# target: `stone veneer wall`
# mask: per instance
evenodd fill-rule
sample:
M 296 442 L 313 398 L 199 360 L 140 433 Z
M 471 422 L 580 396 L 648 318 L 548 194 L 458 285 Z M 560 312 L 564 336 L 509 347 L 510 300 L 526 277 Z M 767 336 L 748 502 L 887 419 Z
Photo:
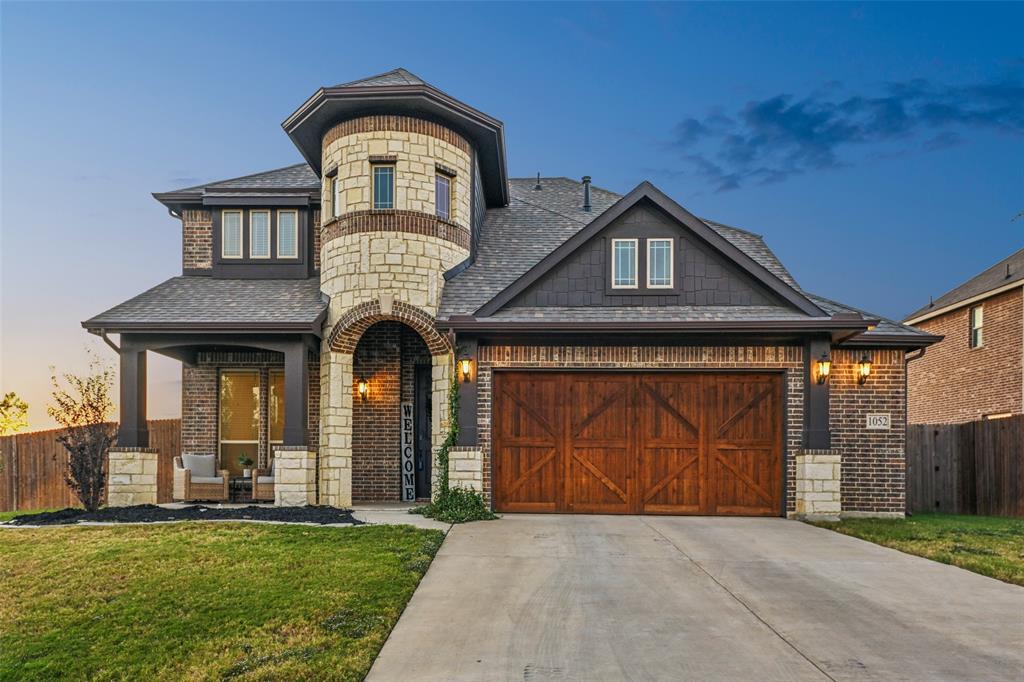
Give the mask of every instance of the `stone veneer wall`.
M 451 448 L 449 452 L 449 475 L 450 487 L 460 487 L 479 491 L 483 491 L 483 451 L 477 446 L 457 446 Z
M 218 393 L 219 389 L 218 374 L 220 369 L 256 369 L 260 371 L 261 403 L 258 467 L 269 466 L 269 444 L 267 438 L 267 416 L 266 411 L 269 374 L 270 369 L 284 370 L 283 354 L 271 352 L 204 352 L 199 354 L 197 362 L 194 366 L 182 365 L 182 452 L 194 454 L 218 454 Z M 320 406 L 321 394 L 319 385 L 320 381 L 319 359 L 311 356 L 309 370 L 308 411 L 309 447 L 315 449 L 319 446 Z
M 213 221 L 211 210 L 190 210 L 182 211 L 182 226 L 183 230 L 182 249 L 182 262 L 184 270 L 207 270 L 212 269 Z
M 802 518 L 823 519 L 838 519 L 842 510 L 841 489 L 841 455 L 835 450 L 803 450 L 796 454 L 796 496 L 795 516 Z
M 289 446 L 275 445 L 274 450 L 275 463 L 274 478 L 275 506 L 302 506 L 316 504 L 317 485 L 316 480 L 316 450 L 303 446 Z
M 114 447 L 109 450 L 108 471 L 107 505 L 112 507 L 129 506 L 143 504 L 157 504 L 158 449 L 147 448 Z
M 918 328 L 930 333 L 945 336 L 944 340 L 928 348 L 924 356 L 908 363 L 909 423 L 959 423 L 978 420 L 992 414 L 1024 413 L 1024 288 L 1019 287 L 982 300 L 984 321 L 982 347 L 974 348 L 969 347 L 969 311 L 972 306 L 965 306 L 917 324 Z
M 803 348 L 792 346 L 708 347 L 666 346 L 480 346 L 478 357 L 478 397 L 477 418 L 482 471 L 482 490 L 489 501 L 492 489 L 491 470 L 491 415 L 493 370 L 497 368 L 533 369 L 538 368 L 595 369 L 698 369 L 717 370 L 742 369 L 781 370 L 785 371 L 785 418 L 786 506 L 788 511 L 795 511 L 795 455 L 802 446 L 804 390 Z
M 842 455 L 842 499 L 844 512 L 883 514 L 903 514 L 905 510 L 905 450 L 906 394 L 904 352 L 900 350 L 869 350 L 873 360 L 871 375 L 864 385 L 858 385 L 856 379 L 857 363 L 865 351 L 859 350 L 833 350 L 830 378 L 830 414 L 831 448 Z M 888 413 L 891 419 L 891 429 L 874 431 L 866 428 L 867 415 L 873 413 Z

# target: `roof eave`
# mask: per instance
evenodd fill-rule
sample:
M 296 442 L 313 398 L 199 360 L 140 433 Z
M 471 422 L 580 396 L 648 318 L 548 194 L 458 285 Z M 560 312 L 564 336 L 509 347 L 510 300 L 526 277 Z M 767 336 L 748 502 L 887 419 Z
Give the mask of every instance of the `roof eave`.
M 164 333 L 203 334 L 230 333 L 287 334 L 304 333 L 322 337 L 322 324 L 327 311 L 323 311 L 314 321 L 290 323 L 282 322 L 257 322 L 235 323 L 213 322 L 168 322 L 106 323 L 93 319 L 81 322 L 83 328 L 92 333 Z
M 872 333 L 859 335 L 846 340 L 839 345 L 843 347 L 870 348 L 901 348 L 909 350 L 928 347 L 942 340 L 945 336 L 920 333 L 914 334 L 892 334 Z
M 577 332 L 584 331 L 605 332 L 614 331 L 643 333 L 658 332 L 739 332 L 753 334 L 768 332 L 804 332 L 808 333 L 843 332 L 864 333 L 877 324 L 878 320 L 858 319 L 758 320 L 668 321 L 513 321 L 465 316 L 455 316 L 446 320 L 438 320 L 436 324 L 441 329 L 456 331 L 470 331 Z
M 914 325 L 973 304 L 1014 289 L 1024 287 L 1024 279 L 1018 279 L 1013 281 L 949 304 L 924 312 L 925 309 L 920 309 L 904 320 L 904 324 Z

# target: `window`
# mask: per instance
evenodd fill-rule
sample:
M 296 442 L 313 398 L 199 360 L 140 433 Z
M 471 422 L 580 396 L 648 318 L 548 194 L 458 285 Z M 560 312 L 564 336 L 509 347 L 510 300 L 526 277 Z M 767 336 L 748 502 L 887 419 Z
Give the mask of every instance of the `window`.
M 331 193 L 332 217 L 339 217 L 341 214 L 341 184 L 338 177 L 335 176 L 330 179 L 331 185 Z
M 977 306 L 970 309 L 969 315 L 970 325 L 970 331 L 969 342 L 971 348 L 977 348 L 983 345 L 983 306 Z
M 238 460 L 243 454 L 256 464 L 259 454 L 259 433 L 260 381 L 258 370 L 246 370 L 242 371 L 222 371 L 220 376 L 219 423 L 219 468 L 228 470 L 233 474 L 240 475 L 243 468 Z
M 372 165 L 373 192 L 373 209 L 394 209 L 394 179 L 395 167 L 392 165 Z
M 242 211 L 224 211 L 222 214 L 222 258 L 242 258 Z
M 638 241 L 634 239 L 612 239 L 612 288 L 637 288 L 637 255 Z
M 284 439 L 284 421 L 285 417 L 284 404 L 285 391 L 284 374 L 281 370 L 272 370 L 269 374 L 268 415 L 268 439 L 270 444 L 282 444 Z
M 298 242 L 297 211 L 278 211 L 277 254 L 279 258 L 296 258 L 298 255 Z
M 436 205 L 436 215 L 441 218 L 447 220 L 451 220 L 452 188 L 452 180 L 449 176 L 441 174 L 437 174 L 435 179 Z
M 648 288 L 673 288 L 673 239 L 648 239 L 647 247 Z
M 261 211 L 250 211 L 250 257 L 255 259 L 258 258 L 270 258 L 270 211 Z

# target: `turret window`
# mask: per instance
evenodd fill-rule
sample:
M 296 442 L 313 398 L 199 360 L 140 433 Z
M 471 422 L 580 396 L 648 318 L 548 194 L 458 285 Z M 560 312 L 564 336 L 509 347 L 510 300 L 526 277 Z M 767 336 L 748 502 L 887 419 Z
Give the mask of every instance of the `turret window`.
M 334 217 L 339 217 L 341 214 L 341 184 L 337 176 L 335 176 L 330 178 L 331 199 L 332 215 Z
M 436 175 L 435 182 L 436 200 L 435 198 L 436 211 L 436 215 L 445 220 L 451 220 L 452 192 L 452 179 L 448 176 L 440 173 Z
M 394 165 L 386 164 L 372 164 L 373 208 L 378 210 L 383 209 L 394 209 L 395 179 L 395 169 Z

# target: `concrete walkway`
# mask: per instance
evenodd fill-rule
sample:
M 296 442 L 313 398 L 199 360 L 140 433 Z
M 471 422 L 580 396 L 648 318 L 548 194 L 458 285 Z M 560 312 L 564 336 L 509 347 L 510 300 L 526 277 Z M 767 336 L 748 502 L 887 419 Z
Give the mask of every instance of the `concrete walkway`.
M 370 672 L 369 680 L 972 680 L 1024 680 L 1024 589 L 794 521 L 779 519 L 509 515 L 501 520 L 454 527 Z

